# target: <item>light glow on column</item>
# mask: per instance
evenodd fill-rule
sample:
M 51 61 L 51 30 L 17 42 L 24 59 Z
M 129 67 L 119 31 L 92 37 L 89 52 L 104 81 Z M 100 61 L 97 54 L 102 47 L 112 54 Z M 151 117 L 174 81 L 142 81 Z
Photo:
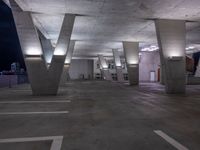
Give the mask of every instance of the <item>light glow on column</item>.
M 61 56 L 65 55 L 66 52 L 62 49 L 60 48 L 56 48 L 54 52 L 54 55 Z
M 139 61 L 137 60 L 132 59 L 128 61 L 128 64 L 131 65 L 135 65 L 139 63 Z
M 139 64 L 139 42 L 123 42 L 124 51 L 127 64 L 128 65 L 132 65 Z
M 104 55 L 99 55 L 98 58 L 99 56 L 100 65 L 102 68 L 103 69 L 108 69 L 108 66 L 106 61 L 103 56 Z
M 66 59 L 65 62 L 65 64 L 70 64 L 71 63 L 71 59 Z
M 180 51 L 176 51 L 174 48 L 174 50 L 169 52 L 168 57 L 177 57 L 182 56 L 182 53 Z
M 122 66 L 121 63 L 119 52 L 117 49 L 113 49 L 113 54 L 114 60 L 116 67 L 121 67 Z
M 52 60 L 52 57 L 48 56 L 46 60 L 48 62 L 45 62 L 50 64 Z
M 102 65 L 103 70 L 104 69 L 108 69 L 108 65 L 107 64 L 103 64 L 105 65 Z
M 116 62 L 116 67 L 121 67 L 121 65 L 122 67 L 121 62 Z
M 184 56 L 186 52 L 185 49 L 185 45 L 181 44 L 183 45 L 179 44 L 177 44 L 173 42 L 170 46 L 170 44 L 165 45 L 162 47 L 163 51 L 163 55 L 166 57 L 177 57 Z
M 42 51 L 40 49 L 36 48 L 29 48 L 28 50 L 27 48 L 26 55 L 42 55 Z

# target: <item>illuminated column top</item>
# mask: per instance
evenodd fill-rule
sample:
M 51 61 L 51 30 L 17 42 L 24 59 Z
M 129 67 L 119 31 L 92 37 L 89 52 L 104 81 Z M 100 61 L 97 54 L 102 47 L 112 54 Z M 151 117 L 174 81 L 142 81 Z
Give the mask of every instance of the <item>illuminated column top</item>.
M 157 32 L 158 43 L 164 58 L 182 57 L 185 56 L 185 51 L 186 43 L 185 36 L 186 38 L 185 21 L 181 20 L 170 20 L 160 19 L 155 21 Z
M 73 27 L 75 19 L 75 15 L 73 14 L 65 14 L 64 20 L 62 26 L 58 40 L 58 42 L 54 52 L 54 55 L 65 55 L 67 54 L 67 50 L 69 46 L 69 43 L 66 44 L 67 41 L 70 41 L 70 39 L 72 32 Z
M 71 61 L 73 54 L 75 45 L 75 41 L 73 40 L 71 40 L 70 43 L 69 48 L 67 52 L 67 55 L 65 60 L 65 64 L 70 64 L 71 62 Z
M 134 65 L 139 64 L 139 42 L 123 42 L 124 52 L 127 64 L 130 65 Z
M 104 69 L 108 69 L 108 66 L 106 61 L 103 56 L 104 55 L 98 55 L 100 63 L 101 68 Z
M 122 66 L 120 58 L 119 51 L 117 49 L 113 49 L 113 55 L 116 67 L 121 67 Z
M 12 9 L 12 11 L 17 29 L 18 36 L 19 38 L 22 51 L 25 56 L 28 55 L 43 55 L 41 46 L 36 29 L 33 22 L 32 17 L 30 12 L 26 12 L 21 9 L 16 3 L 14 0 L 10 0 L 10 4 Z

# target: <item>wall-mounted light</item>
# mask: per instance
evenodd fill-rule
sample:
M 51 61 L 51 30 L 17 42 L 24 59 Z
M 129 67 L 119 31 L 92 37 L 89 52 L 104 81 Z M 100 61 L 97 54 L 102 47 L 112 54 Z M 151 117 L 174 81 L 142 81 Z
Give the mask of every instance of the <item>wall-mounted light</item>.
M 137 68 L 138 66 L 138 64 L 129 64 L 128 66 L 131 68 Z
M 42 55 L 25 55 L 25 58 L 42 58 Z
M 42 56 L 40 55 L 25 55 L 25 60 L 35 61 L 39 61 L 37 60 L 41 61 L 42 60 Z
M 169 59 L 167 60 L 175 61 L 179 61 L 183 60 L 183 57 L 181 56 L 172 56 L 167 58 Z
M 64 67 L 67 68 L 71 65 L 69 64 L 64 64 Z

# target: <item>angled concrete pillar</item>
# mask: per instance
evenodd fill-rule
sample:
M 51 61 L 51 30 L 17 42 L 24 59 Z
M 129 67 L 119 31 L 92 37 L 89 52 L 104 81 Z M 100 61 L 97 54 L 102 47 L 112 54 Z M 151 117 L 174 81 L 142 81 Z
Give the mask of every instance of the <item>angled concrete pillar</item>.
M 43 54 L 45 61 L 47 64 L 47 65 L 51 63 L 52 57 L 53 57 L 54 49 L 51 43 L 51 40 L 46 38 L 39 30 L 37 30 L 38 32 L 39 38 L 41 43 Z
M 67 53 L 66 59 L 65 60 L 65 64 L 63 70 L 63 72 L 61 78 L 60 85 L 65 85 L 66 82 L 70 79 L 69 70 L 73 54 L 74 51 L 75 41 L 73 40 L 70 41 L 69 49 Z
M 120 58 L 119 51 L 117 49 L 113 49 L 113 54 L 115 66 L 117 75 L 117 79 L 119 82 L 123 82 L 124 80 L 123 74 L 121 61 Z
M 56 95 L 57 93 L 61 75 L 62 73 L 65 60 L 69 44 L 72 31 L 75 18 L 75 15 L 69 14 L 65 15 L 61 30 L 56 48 L 55 48 L 53 57 L 51 62 L 49 68 L 47 68 L 46 63 L 43 56 L 43 52 L 42 48 L 37 31 L 32 20 L 31 13 L 29 12 L 24 12 L 17 4 L 14 0 L 10 0 L 11 7 L 17 30 L 18 36 L 20 41 L 21 49 L 22 49 L 29 78 L 30 84 L 32 89 L 33 95 Z
M 196 69 L 195 76 L 196 77 L 200 77 L 200 58 L 198 64 L 198 65 Z
M 123 42 L 124 53 L 126 61 L 128 74 L 129 81 L 130 85 L 138 85 L 139 83 L 139 42 Z
M 160 48 L 160 54 L 161 62 L 163 66 L 164 77 L 165 81 L 166 92 L 171 94 L 176 93 L 185 93 L 186 75 L 186 67 L 185 56 L 186 38 L 186 34 L 185 21 L 177 20 L 168 20 L 160 19 L 155 21 L 157 37 L 159 46 Z
M 102 56 L 104 55 L 99 55 L 98 57 L 99 59 L 101 72 L 104 79 L 107 80 L 112 81 L 112 77 L 109 71 L 108 65 L 104 57 Z

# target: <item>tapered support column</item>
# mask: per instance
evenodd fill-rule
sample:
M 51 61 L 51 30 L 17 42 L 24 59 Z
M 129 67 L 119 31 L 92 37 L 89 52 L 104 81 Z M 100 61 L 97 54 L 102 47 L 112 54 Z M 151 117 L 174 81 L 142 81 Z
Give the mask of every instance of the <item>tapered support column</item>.
M 69 70 L 73 54 L 74 51 L 75 41 L 73 40 L 70 41 L 69 49 L 67 53 L 66 59 L 65 60 L 65 64 L 63 70 L 63 72 L 61 78 L 60 85 L 65 85 L 66 82 L 70 79 Z
M 117 49 L 113 49 L 113 54 L 115 66 L 117 75 L 117 79 L 119 82 L 123 82 L 124 80 L 123 74 L 121 61 L 120 58 L 119 51 Z
M 98 56 L 99 58 L 100 66 L 103 78 L 106 80 L 112 81 L 112 78 L 108 68 L 108 65 L 106 61 L 103 56 L 104 55 L 100 55 Z
M 198 64 L 198 65 L 196 69 L 195 76 L 196 77 L 200 77 L 200 58 Z
M 155 21 L 157 36 L 158 42 L 160 49 L 160 53 L 161 63 L 163 63 L 165 84 L 167 94 L 168 93 L 185 93 L 186 75 L 186 68 L 185 55 L 186 39 L 185 41 L 186 36 L 185 21 L 177 20 L 164 20 L 160 19 Z
M 130 85 L 138 85 L 139 83 L 139 42 L 123 42 L 124 52 L 125 57 L 127 66 L 128 74 L 129 81 Z
M 51 43 L 51 40 L 47 39 L 39 30 L 37 30 L 39 35 L 39 37 L 41 44 L 44 58 L 47 64 L 50 64 L 51 63 L 54 51 L 54 49 Z
M 51 63 L 47 69 L 46 62 L 43 58 L 43 54 L 44 55 L 40 40 L 36 29 L 32 20 L 30 12 L 24 12 L 17 4 L 14 0 L 10 0 L 10 3 L 14 18 L 20 43 L 24 57 L 27 70 L 31 87 L 34 95 L 56 95 L 57 93 L 61 75 L 62 73 L 65 60 L 68 49 L 75 18 L 75 15 L 69 14 L 65 15 L 58 41 L 56 48 L 55 48 Z

